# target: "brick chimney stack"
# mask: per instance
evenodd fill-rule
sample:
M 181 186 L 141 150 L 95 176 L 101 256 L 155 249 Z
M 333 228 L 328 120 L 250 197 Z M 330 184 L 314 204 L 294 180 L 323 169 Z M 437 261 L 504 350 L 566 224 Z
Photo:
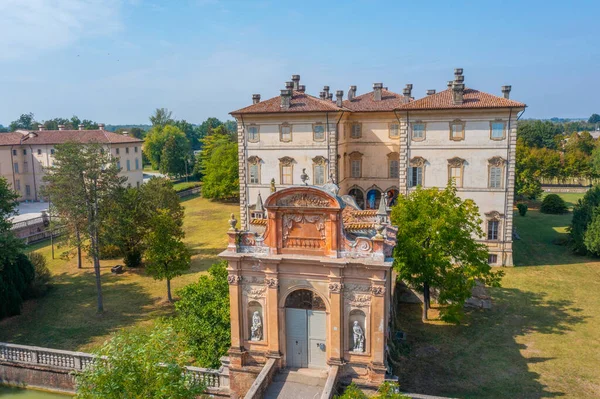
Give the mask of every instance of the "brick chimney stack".
M 299 92 L 304 93 L 306 89 L 305 86 L 306 85 L 299 85 L 298 90 Z
M 330 87 L 326 85 L 323 88 L 323 92 L 325 93 L 325 97 L 324 97 L 325 99 L 329 98 L 329 93 Z
M 290 89 L 285 89 L 281 90 L 281 108 L 284 109 L 288 109 L 291 105 L 292 90 Z
M 58 125 L 58 130 L 60 131 L 65 130 L 65 125 L 61 124 L 62 125 Z
M 432 95 L 436 93 L 436 90 L 434 89 L 429 89 L 428 91 L 427 89 L 427 95 L 429 95 L 427 96 Z
M 455 105 L 459 105 L 463 104 L 464 100 L 464 90 L 465 86 L 464 83 L 463 68 L 456 68 L 454 71 L 455 78 L 452 86 L 453 98 L 453 102 Z
M 502 92 L 505 99 L 509 99 L 510 98 L 510 94 L 512 86 L 510 85 L 504 85 L 506 86 L 502 86 Z
M 46 127 L 45 126 L 40 124 L 38 127 L 38 130 L 41 131 L 45 131 L 46 129 Z
M 98 126 L 99 130 L 104 131 L 105 129 L 105 124 L 103 123 L 99 123 Z
M 381 101 L 382 99 L 382 95 L 383 83 L 374 83 L 373 86 L 373 100 L 376 101 Z
M 333 101 L 333 93 L 328 93 L 327 98 L 329 101 Z
M 291 77 L 293 84 L 293 90 L 299 90 L 300 75 L 292 75 L 292 79 Z
M 83 124 L 79 124 L 78 126 L 78 130 L 84 130 L 84 126 L 85 127 Z
M 352 85 L 354 86 L 350 86 L 350 88 L 348 92 L 348 100 L 352 101 L 356 95 L 357 87 L 358 86 Z
M 336 93 L 336 104 L 338 107 L 342 107 L 343 99 L 343 94 L 344 94 L 343 90 L 337 90 Z
M 252 96 L 252 100 L 253 104 L 256 104 L 260 102 L 261 96 L 260 94 L 253 94 Z
M 285 84 L 286 89 L 289 90 L 293 90 L 294 87 L 294 83 L 291 81 L 287 81 Z

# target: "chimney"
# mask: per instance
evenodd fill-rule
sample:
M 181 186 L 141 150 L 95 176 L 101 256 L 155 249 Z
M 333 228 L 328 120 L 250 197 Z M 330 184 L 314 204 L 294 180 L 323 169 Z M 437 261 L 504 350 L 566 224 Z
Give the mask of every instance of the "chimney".
M 99 123 L 98 125 L 98 129 L 102 131 L 106 130 L 105 129 L 105 124 L 103 123 Z
M 409 102 L 412 96 L 412 91 L 413 85 L 411 84 L 406 84 L 406 86 L 403 90 L 403 94 L 406 102 Z
M 505 99 L 509 99 L 510 98 L 510 94 L 512 86 L 508 85 L 504 85 L 506 86 L 502 86 L 502 92 L 504 96 Z
M 260 102 L 261 96 L 260 94 L 253 94 L 252 96 L 252 100 L 253 104 L 256 104 Z
M 290 89 L 283 89 L 285 90 L 281 90 L 281 108 L 285 109 L 289 108 L 291 104 L 292 90 Z
M 447 88 L 450 89 L 452 88 L 453 82 L 452 80 L 451 80 L 447 82 Z
M 453 101 L 454 105 L 459 105 L 463 104 L 464 100 L 463 98 L 464 90 L 465 85 L 462 83 L 454 82 L 452 87 L 453 97 Z
M 357 86 L 350 86 L 350 88 L 348 92 L 348 100 L 352 101 L 356 95 Z
M 322 99 L 326 99 L 326 93 L 323 91 L 321 91 L 319 96 L 321 100 Z
M 286 89 L 289 90 L 293 90 L 294 87 L 294 83 L 291 81 L 287 81 L 285 84 Z
M 299 85 L 298 90 L 299 92 L 304 93 L 305 91 L 305 85 Z
M 299 90 L 300 75 L 292 75 L 293 89 L 295 90 Z
M 61 124 L 62 125 L 58 125 L 58 130 L 60 131 L 65 130 L 65 125 Z
M 342 107 L 343 99 L 343 90 L 337 90 L 336 93 L 336 104 L 338 107 Z
M 83 124 L 79 124 L 78 127 L 79 130 L 84 130 L 84 125 Z
M 123 130 L 122 135 L 128 137 L 129 136 L 129 132 L 128 131 L 124 131 Z
M 456 68 L 454 69 L 455 81 L 457 76 L 463 75 L 463 68 Z
M 428 91 L 427 89 L 427 95 L 429 95 L 427 96 L 432 95 L 436 93 L 436 90 L 434 89 L 429 89 Z
M 326 85 L 326 86 L 323 87 L 323 90 L 325 94 L 325 99 L 329 98 L 329 93 L 330 87 Z
M 382 99 L 382 92 L 383 84 L 381 83 L 374 83 L 373 86 L 373 96 L 374 101 L 381 101 Z
M 42 124 L 38 125 L 38 130 L 41 131 L 45 131 L 46 129 L 47 128 L 43 125 Z
M 328 93 L 327 98 L 328 100 L 333 101 L 333 93 Z

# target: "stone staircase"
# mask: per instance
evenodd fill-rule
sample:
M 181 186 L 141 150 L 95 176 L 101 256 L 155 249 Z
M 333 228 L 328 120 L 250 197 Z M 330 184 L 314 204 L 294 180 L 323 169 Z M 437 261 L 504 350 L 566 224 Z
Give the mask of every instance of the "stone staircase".
M 282 398 L 289 399 L 318 399 L 320 398 L 326 383 L 328 374 L 326 370 L 306 369 L 284 369 L 274 376 L 273 380 L 265 392 L 264 399 L 271 399 Z

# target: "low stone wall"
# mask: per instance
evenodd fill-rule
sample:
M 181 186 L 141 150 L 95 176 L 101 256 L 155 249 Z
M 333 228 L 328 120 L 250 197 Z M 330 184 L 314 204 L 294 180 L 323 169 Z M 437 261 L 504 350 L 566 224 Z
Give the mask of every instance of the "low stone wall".
M 59 392 L 75 393 L 75 387 L 74 372 L 81 371 L 96 362 L 96 357 L 88 353 L 65 351 L 39 347 L 0 343 L 0 383 L 10 385 L 36 388 Z M 186 372 L 196 381 L 202 381 L 207 387 L 207 393 L 221 397 L 229 397 L 229 358 L 222 358 L 222 367 L 218 370 L 186 366 Z
M 338 365 L 334 365 L 330 367 L 330 368 L 326 382 L 323 390 L 321 395 L 321 399 L 331 399 L 336 392 L 337 385 L 340 369 Z
M 247 393 L 244 397 L 244 399 L 262 399 L 266 390 L 273 379 L 273 377 L 279 369 L 278 364 L 278 359 L 269 358 Z

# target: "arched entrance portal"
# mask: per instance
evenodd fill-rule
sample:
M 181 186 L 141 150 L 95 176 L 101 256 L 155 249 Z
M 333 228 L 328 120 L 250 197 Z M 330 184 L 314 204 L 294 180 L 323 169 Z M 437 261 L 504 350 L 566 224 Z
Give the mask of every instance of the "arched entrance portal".
M 319 368 L 326 368 L 326 309 L 323 300 L 316 294 L 309 290 L 300 289 L 293 292 L 286 298 L 285 306 L 286 314 L 286 363 L 288 367 L 297 368 L 304 368 L 308 367 Z

